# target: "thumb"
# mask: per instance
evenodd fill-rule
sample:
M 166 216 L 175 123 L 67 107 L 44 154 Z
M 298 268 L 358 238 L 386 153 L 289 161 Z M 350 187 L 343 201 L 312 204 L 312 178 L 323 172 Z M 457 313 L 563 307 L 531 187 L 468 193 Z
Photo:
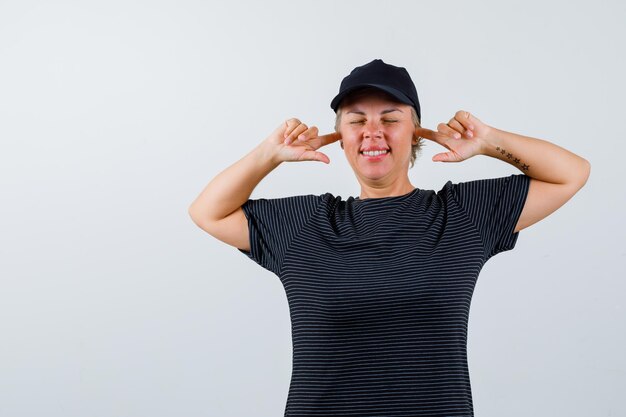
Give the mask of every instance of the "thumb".
M 446 153 L 440 153 L 433 156 L 432 159 L 433 162 L 450 162 L 452 159 L 453 161 L 452 154 L 448 152 Z
M 328 164 L 330 163 L 330 160 L 324 153 L 315 151 L 308 151 L 303 154 L 303 158 L 304 160 L 315 161 L 319 161 Z

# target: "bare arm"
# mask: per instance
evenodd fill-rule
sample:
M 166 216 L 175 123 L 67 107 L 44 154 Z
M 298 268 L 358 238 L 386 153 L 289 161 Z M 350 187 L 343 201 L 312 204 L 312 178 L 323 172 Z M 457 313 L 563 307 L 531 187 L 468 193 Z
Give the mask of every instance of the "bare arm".
M 293 117 L 283 123 L 263 141 L 238 161 L 228 167 L 211 180 L 197 198 L 193 201 L 188 210 L 190 217 L 199 227 L 218 239 L 235 247 L 246 250 L 250 250 L 249 233 L 247 220 L 241 207 L 248 199 L 261 180 L 284 161 L 301 161 L 314 160 L 329 163 L 328 157 L 322 153 L 315 151 L 320 147 L 339 139 L 338 134 L 317 136 L 318 130 L 314 125 L 310 128 Z M 299 136 L 303 138 L 289 144 L 285 143 Z
M 548 141 L 501 130 L 487 125 L 468 112 L 459 110 L 447 124 L 442 123 L 438 124 L 438 132 L 422 128 L 415 130 L 418 135 L 434 141 L 448 148 L 450 152 L 441 153 L 433 156 L 433 161 L 450 162 L 459 162 L 476 155 L 484 155 L 498 159 L 514 166 L 531 178 L 527 198 L 514 232 L 519 231 L 545 218 L 563 205 L 584 186 L 590 174 L 591 165 L 587 160 L 570 151 Z
M 191 205 L 188 211 L 190 216 L 196 225 L 217 239 L 240 249 L 250 251 L 249 231 L 247 220 L 241 206 L 250 196 L 252 192 L 261 180 L 281 163 L 274 159 L 271 144 L 267 141 L 263 141 L 242 158 L 218 174 L 204 189 Z
M 514 231 L 519 231 L 543 219 L 561 207 L 577 193 L 585 184 L 590 174 L 590 165 L 589 161 L 555 144 L 542 139 L 534 138 L 505 131 L 495 128 L 491 128 L 485 138 L 483 154 L 503 161 L 515 166 L 531 178 L 530 186 L 526 202 Z
M 590 162 L 572 152 L 546 140 L 526 136 L 490 127 L 483 142 L 482 154 L 495 158 L 513 165 L 527 175 L 539 181 L 554 184 L 567 186 L 573 189 L 580 189 L 586 182 L 590 173 Z
M 243 205 L 249 198 L 253 191 L 263 178 L 281 164 L 275 159 L 271 144 L 267 141 L 263 141 L 242 158 L 221 172 L 213 178 L 193 202 L 189 208 L 189 213 L 193 221 L 201 227 L 210 223 L 215 223 L 225 218 Z

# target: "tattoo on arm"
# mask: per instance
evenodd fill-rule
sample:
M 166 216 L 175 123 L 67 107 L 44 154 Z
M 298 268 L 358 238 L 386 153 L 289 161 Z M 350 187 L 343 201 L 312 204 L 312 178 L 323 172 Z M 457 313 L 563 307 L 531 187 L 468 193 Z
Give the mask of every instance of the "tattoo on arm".
M 508 152 L 505 149 L 498 147 L 495 148 L 503 155 L 506 155 L 506 158 L 511 160 L 512 159 L 514 163 L 520 167 L 523 171 L 528 171 L 529 167 L 529 165 L 522 163 L 521 162 L 519 158 L 514 158 L 512 154 Z

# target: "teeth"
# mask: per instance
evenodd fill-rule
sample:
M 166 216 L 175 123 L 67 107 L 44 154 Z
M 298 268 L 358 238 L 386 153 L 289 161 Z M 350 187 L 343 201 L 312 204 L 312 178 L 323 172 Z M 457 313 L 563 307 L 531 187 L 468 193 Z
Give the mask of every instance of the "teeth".
M 377 156 L 383 154 L 385 154 L 389 151 L 385 150 L 382 150 L 384 151 L 363 151 L 362 154 L 369 156 Z

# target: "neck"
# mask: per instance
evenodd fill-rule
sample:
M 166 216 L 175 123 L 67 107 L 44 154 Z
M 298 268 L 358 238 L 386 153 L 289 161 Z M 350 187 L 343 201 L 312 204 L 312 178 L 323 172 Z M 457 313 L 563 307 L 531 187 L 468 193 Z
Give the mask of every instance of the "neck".
M 359 199 L 378 198 L 398 196 L 404 195 L 409 193 L 416 188 L 409 181 L 401 183 L 384 185 L 361 184 L 361 191 Z

